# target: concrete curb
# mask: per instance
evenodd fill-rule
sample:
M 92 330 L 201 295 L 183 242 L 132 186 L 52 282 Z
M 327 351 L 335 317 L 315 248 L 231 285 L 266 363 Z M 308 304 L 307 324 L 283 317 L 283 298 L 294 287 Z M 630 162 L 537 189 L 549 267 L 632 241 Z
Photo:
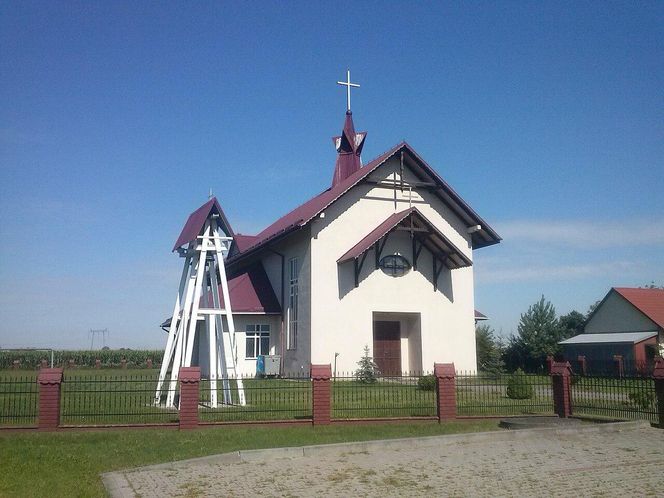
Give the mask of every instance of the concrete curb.
M 329 454 L 370 452 L 418 447 L 428 447 L 460 443 L 478 443 L 528 439 L 543 434 L 584 434 L 626 431 L 651 427 L 648 421 L 629 421 L 615 423 L 595 424 L 579 427 L 559 427 L 453 434 L 447 435 L 328 444 L 297 447 L 286 447 L 237 451 L 141 467 L 102 474 L 102 480 L 109 495 L 115 497 L 132 497 L 136 495 L 124 475 L 147 470 L 173 470 L 185 466 L 199 464 L 236 464 L 246 462 L 258 463 L 278 459 L 305 458 Z

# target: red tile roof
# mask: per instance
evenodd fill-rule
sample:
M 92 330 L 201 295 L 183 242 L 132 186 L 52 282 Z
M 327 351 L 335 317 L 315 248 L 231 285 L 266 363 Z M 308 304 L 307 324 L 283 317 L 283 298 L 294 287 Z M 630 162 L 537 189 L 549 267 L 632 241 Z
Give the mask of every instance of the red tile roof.
M 229 262 L 233 262 L 249 253 L 259 249 L 269 242 L 305 226 L 314 218 L 361 181 L 391 157 L 402 151 L 426 172 L 439 185 L 438 195 L 444 195 L 452 201 L 452 208 L 461 216 L 468 219 L 469 225 L 478 224 L 482 226 L 482 230 L 473 234 L 474 247 L 482 247 L 497 243 L 501 240 L 500 236 L 469 206 L 461 198 L 411 147 L 405 142 L 401 142 L 331 188 L 324 191 L 280 218 L 255 236 L 255 243 L 240 253 L 235 254 L 231 257 Z M 479 232 L 485 234 L 480 238 Z
M 621 287 L 611 289 L 618 293 L 646 316 L 660 327 L 664 329 L 664 289 L 630 288 L 625 288 Z
M 190 214 L 173 248 L 174 251 L 183 246 L 188 244 L 199 236 L 208 217 L 212 214 L 216 214 L 220 215 L 221 227 L 230 238 L 234 235 L 231 227 L 216 197 L 214 197 Z

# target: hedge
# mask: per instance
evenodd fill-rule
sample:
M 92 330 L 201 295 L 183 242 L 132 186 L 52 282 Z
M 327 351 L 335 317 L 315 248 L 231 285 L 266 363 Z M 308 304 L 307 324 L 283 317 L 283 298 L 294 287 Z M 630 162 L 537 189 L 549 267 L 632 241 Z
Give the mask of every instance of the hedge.
M 112 350 L 53 350 L 54 366 L 67 366 L 71 359 L 77 367 L 95 367 L 98 358 L 102 367 L 120 367 L 123 358 L 127 361 L 127 366 L 135 368 L 146 367 L 146 359 L 151 359 L 153 367 L 160 366 L 164 354 L 164 350 L 134 350 L 126 349 Z M 50 351 L 16 351 L 6 350 L 0 352 L 0 369 L 11 368 L 17 359 L 20 363 L 20 369 L 34 369 L 39 367 L 42 359 L 47 360 L 50 367 Z

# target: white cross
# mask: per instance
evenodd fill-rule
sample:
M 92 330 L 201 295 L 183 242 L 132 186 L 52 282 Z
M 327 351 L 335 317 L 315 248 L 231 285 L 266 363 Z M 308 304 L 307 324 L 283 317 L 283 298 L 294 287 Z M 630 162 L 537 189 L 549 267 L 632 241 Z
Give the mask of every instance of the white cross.
M 337 84 L 348 87 L 347 88 L 347 110 L 350 111 L 351 107 L 351 87 L 355 87 L 359 88 L 361 86 L 358 84 L 351 83 L 350 76 L 350 71 L 348 68 L 347 73 L 347 79 L 344 83 L 344 81 L 338 81 Z

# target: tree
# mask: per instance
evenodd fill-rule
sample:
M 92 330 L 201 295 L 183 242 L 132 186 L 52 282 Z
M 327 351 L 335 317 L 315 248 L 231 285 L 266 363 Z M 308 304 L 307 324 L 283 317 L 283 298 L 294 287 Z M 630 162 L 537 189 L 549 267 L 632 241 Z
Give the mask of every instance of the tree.
M 373 358 L 369 354 L 369 350 L 368 345 L 365 345 L 364 350 L 364 354 L 358 363 L 358 368 L 355 373 L 356 380 L 362 383 L 375 383 L 377 380 L 377 375 L 379 374 L 377 365 L 373 362 Z
M 584 332 L 584 328 L 586 317 L 581 313 L 575 310 L 574 310 L 560 317 L 559 322 L 561 330 L 561 339 L 566 339 L 575 336 Z
M 650 289 L 664 289 L 664 286 L 655 284 L 654 280 L 647 284 L 645 285 L 641 288 Z
M 526 313 L 522 314 L 517 328 L 518 336 L 512 339 L 510 344 L 522 358 L 524 367 L 531 369 L 543 368 L 546 356 L 558 353 L 560 349 L 558 343 L 562 338 L 562 330 L 553 305 L 542 296 L 538 302 L 530 306 Z
M 494 330 L 487 324 L 477 325 L 475 334 L 476 338 L 477 366 L 478 371 L 497 376 L 504 370 L 504 363 L 502 358 L 503 350 L 502 342 L 495 337 Z

